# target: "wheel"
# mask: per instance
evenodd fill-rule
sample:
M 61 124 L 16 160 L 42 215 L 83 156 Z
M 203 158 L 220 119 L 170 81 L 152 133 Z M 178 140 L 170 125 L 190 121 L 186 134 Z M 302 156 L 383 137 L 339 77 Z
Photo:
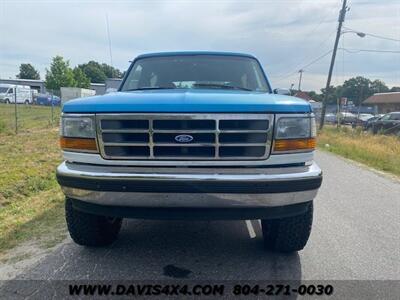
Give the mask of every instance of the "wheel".
M 312 226 L 313 212 L 313 204 L 311 203 L 305 213 L 290 217 L 278 219 L 261 220 L 265 249 L 281 252 L 292 252 L 302 250 L 305 246 L 309 238 Z
M 116 240 L 121 227 L 122 222 L 122 218 L 112 218 L 105 216 L 100 216 L 87 213 L 77 210 L 72 206 L 72 199 L 66 198 L 65 205 L 66 221 L 69 233 L 74 242 L 80 245 L 87 246 L 93 246 L 95 247 L 108 245 L 112 243 Z
M 11 103 L 9 99 L 6 99 L 5 102 L 6 104 L 10 104 Z
M 25 105 L 29 105 L 29 100 L 26 100 L 24 101 Z

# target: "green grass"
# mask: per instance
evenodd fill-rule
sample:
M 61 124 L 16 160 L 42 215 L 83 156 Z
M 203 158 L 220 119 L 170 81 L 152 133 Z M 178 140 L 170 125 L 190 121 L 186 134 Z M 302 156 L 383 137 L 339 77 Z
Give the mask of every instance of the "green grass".
M 400 137 L 385 135 L 373 135 L 360 130 L 360 128 L 356 129 L 345 127 L 338 128 L 326 125 L 321 133 L 320 131 L 317 140 L 319 148 L 342 156 L 364 164 L 379 170 L 391 173 L 397 176 L 400 176 Z
M 0 104 L 0 254 L 24 241 L 31 239 L 41 239 L 45 247 L 65 237 L 65 230 L 63 204 L 63 197 L 55 177 L 55 169 L 62 159 L 58 144 L 58 123 L 60 113 L 58 107 L 54 112 L 54 122 L 51 121 L 51 107 L 41 107 L 18 105 L 19 130 L 17 136 L 14 132 L 14 105 Z
M 60 107 L 54 107 L 52 119 L 52 112 L 51 107 L 47 107 L 31 105 L 19 104 L 17 106 L 17 116 L 18 132 L 30 132 L 38 128 L 44 129 L 53 127 L 58 125 L 60 113 Z M 11 134 L 15 133 L 15 104 L 0 104 L 0 134 Z

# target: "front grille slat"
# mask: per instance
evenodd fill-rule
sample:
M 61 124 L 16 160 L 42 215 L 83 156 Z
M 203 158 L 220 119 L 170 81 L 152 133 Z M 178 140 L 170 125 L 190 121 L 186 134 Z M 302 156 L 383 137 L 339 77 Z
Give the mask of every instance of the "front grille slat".
M 154 120 L 153 123 L 153 129 L 156 130 L 215 130 L 216 125 L 215 124 L 215 120 L 212 120 L 209 119 L 205 120 Z
M 267 130 L 269 125 L 269 124 L 268 120 L 221 120 L 219 123 L 219 129 L 222 130 Z
M 171 115 L 163 114 L 110 114 L 97 115 L 98 137 L 101 155 L 106 159 L 171 160 L 251 160 L 266 159 L 270 152 L 272 133 L 271 126 L 274 116 L 267 114 L 175 114 Z
M 115 143 L 148 143 L 149 141 L 149 136 L 148 132 L 146 133 L 103 133 L 103 140 L 104 144 Z

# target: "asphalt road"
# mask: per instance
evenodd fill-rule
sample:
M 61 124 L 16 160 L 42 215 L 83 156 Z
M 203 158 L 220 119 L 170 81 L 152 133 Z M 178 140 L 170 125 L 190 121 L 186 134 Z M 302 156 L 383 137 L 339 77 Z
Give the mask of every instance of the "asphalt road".
M 182 277 L 190 279 L 223 280 L 229 279 L 236 280 L 269 280 L 273 279 L 310 280 L 400 280 L 400 183 L 394 180 L 332 155 L 319 152 L 316 156 L 316 160 L 324 172 L 323 185 L 315 201 L 315 214 L 312 232 L 309 242 L 304 250 L 295 254 L 286 255 L 263 251 L 261 231 L 257 222 L 253 220 L 254 236 L 244 221 L 182 222 L 158 221 L 124 220 L 123 227 L 118 241 L 108 248 L 90 249 L 78 246 L 71 241 L 43 259 L 34 267 L 19 278 L 28 279 L 95 279 L 164 280 Z

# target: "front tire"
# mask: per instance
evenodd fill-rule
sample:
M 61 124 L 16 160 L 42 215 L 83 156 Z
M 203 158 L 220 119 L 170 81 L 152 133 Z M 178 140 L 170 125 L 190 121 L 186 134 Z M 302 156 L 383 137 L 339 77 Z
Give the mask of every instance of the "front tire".
M 72 200 L 67 197 L 65 202 L 66 222 L 70 235 L 74 242 L 80 245 L 96 247 L 109 245 L 117 239 L 122 223 L 122 218 L 111 218 L 104 216 L 95 215 L 83 212 L 78 210 L 73 207 Z
M 302 250 L 305 246 L 309 238 L 311 232 L 313 216 L 313 204 L 311 203 L 305 213 L 290 217 L 279 219 L 270 219 L 261 221 L 265 248 L 269 250 L 280 252 L 292 252 Z

